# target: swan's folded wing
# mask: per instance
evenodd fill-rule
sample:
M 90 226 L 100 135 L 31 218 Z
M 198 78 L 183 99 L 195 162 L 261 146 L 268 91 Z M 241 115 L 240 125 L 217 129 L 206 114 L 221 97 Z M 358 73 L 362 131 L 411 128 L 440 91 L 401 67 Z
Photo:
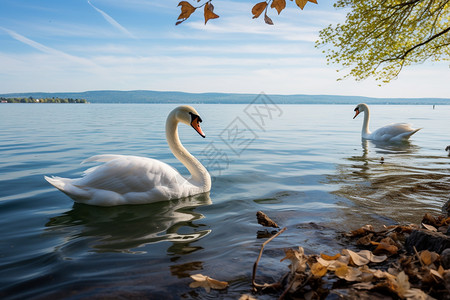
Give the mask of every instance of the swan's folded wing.
M 77 186 L 112 191 L 121 194 L 125 194 L 131 192 L 146 192 L 156 187 L 163 186 L 169 187 L 179 181 L 183 178 L 174 168 L 160 161 L 148 158 L 131 156 L 110 155 L 95 156 L 95 160 L 91 158 L 86 161 L 106 161 L 106 163 L 90 169 L 85 172 L 85 176 L 77 180 L 73 184 Z
M 407 138 L 416 132 L 421 129 L 416 129 L 412 128 L 410 124 L 406 123 L 397 123 L 393 124 L 390 124 L 385 126 L 378 129 L 372 133 L 375 139 L 383 140 L 398 139 L 405 139 Z
M 83 164 L 89 162 L 107 162 L 111 160 L 124 157 L 124 155 L 108 154 L 104 154 L 102 155 L 98 155 L 92 156 L 82 161 L 81 164 Z

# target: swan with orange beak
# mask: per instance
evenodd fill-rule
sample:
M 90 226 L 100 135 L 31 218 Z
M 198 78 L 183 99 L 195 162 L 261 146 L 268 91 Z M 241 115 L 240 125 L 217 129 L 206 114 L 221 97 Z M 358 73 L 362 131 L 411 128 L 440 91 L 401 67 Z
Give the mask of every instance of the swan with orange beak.
M 363 139 L 385 142 L 399 142 L 408 140 L 412 135 L 421 129 L 421 128 L 416 129 L 412 128 L 410 124 L 404 123 L 400 123 L 390 124 L 385 126 L 378 129 L 373 132 L 370 132 L 369 127 L 370 116 L 369 107 L 364 103 L 359 103 L 354 110 L 355 114 L 353 118 L 354 120 L 360 113 L 364 113 L 364 117 L 362 129 L 361 134 Z

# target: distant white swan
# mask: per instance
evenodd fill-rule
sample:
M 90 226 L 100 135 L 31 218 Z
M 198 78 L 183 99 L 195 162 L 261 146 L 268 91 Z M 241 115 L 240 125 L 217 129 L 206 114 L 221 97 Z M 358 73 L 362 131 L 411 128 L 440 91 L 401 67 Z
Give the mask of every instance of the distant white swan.
M 369 125 L 370 115 L 368 106 L 364 103 L 359 103 L 354 110 L 356 112 L 353 120 L 359 113 L 364 112 L 364 119 L 362 129 L 362 138 L 365 139 L 378 141 L 391 142 L 407 141 L 412 135 L 422 128 L 417 129 L 411 128 L 410 124 L 402 123 L 390 124 L 380 128 L 375 131 L 372 134 L 369 129 Z
M 90 157 L 82 162 L 105 162 L 105 163 L 86 170 L 83 177 L 75 179 L 56 177 L 44 177 L 49 183 L 72 198 L 77 202 L 93 205 L 104 206 L 110 206 L 130 204 L 141 204 L 182 198 L 210 191 L 211 185 L 211 178 L 205 167 L 183 147 L 179 139 L 177 126 L 179 122 L 192 126 L 201 136 L 205 137 L 199 124 L 202 120 L 196 110 L 189 106 L 179 106 L 168 115 L 166 123 L 166 138 L 171 151 L 174 155 L 188 170 L 192 174 L 188 180 L 172 167 L 165 163 L 154 159 L 143 157 L 107 154 Z

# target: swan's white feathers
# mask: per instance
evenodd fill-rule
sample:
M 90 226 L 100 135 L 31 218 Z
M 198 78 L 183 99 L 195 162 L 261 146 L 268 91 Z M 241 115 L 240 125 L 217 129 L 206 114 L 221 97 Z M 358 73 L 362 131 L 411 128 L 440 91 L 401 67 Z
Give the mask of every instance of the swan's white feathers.
M 202 120 L 195 109 L 189 106 L 179 106 L 170 113 L 166 121 L 166 139 L 173 154 L 188 170 L 192 174 L 189 179 L 184 178 L 177 170 L 165 163 L 154 159 L 142 157 L 110 154 L 92 156 L 81 163 L 98 162 L 103 164 L 86 169 L 81 178 L 72 179 L 57 177 L 44 177 L 48 182 L 78 202 L 94 205 L 105 206 L 110 206 L 128 204 L 141 204 L 182 198 L 210 191 L 211 185 L 211 178 L 204 166 L 183 147 L 178 136 L 177 127 L 180 122 L 189 125 L 196 121 L 196 130 L 204 137 L 198 122 Z
M 385 141 L 399 141 L 408 139 L 412 135 L 421 129 L 421 128 L 416 129 L 412 128 L 410 124 L 406 123 L 397 123 L 393 124 L 390 124 L 382 127 L 376 130 L 367 137 L 374 140 Z
M 89 169 L 85 172 L 83 177 L 76 179 L 71 179 L 56 177 L 51 178 L 45 177 L 48 182 L 74 199 L 79 202 L 87 202 L 90 204 L 106 206 L 125 204 L 129 204 L 148 203 L 150 198 L 154 202 L 169 199 L 181 198 L 188 196 L 181 187 L 184 185 L 190 185 L 189 181 L 179 174 L 174 168 L 163 162 L 154 159 L 134 156 L 112 155 L 100 155 L 87 159 L 86 162 L 93 161 L 100 161 L 105 163 Z
M 362 132 L 362 138 L 376 141 L 387 142 L 399 142 L 408 140 L 412 135 L 422 128 L 416 129 L 412 128 L 410 124 L 404 123 L 400 123 L 390 124 L 380 128 L 371 133 L 369 129 L 370 111 L 368 106 L 364 103 L 359 103 L 354 110 L 356 113 L 354 117 L 358 116 L 361 112 L 364 113 L 364 119 L 361 134 Z

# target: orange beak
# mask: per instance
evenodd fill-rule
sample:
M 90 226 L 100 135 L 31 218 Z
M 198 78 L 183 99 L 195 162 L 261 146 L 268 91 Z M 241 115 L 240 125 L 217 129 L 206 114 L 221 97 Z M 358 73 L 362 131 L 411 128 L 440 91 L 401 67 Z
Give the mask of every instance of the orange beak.
M 199 116 L 194 116 L 191 122 L 191 126 L 204 138 L 205 138 L 205 135 L 202 130 L 200 126 L 200 123 L 201 121 Z
M 356 108 L 354 111 L 356 112 L 353 118 L 353 119 L 357 117 L 356 116 L 361 112 Z

